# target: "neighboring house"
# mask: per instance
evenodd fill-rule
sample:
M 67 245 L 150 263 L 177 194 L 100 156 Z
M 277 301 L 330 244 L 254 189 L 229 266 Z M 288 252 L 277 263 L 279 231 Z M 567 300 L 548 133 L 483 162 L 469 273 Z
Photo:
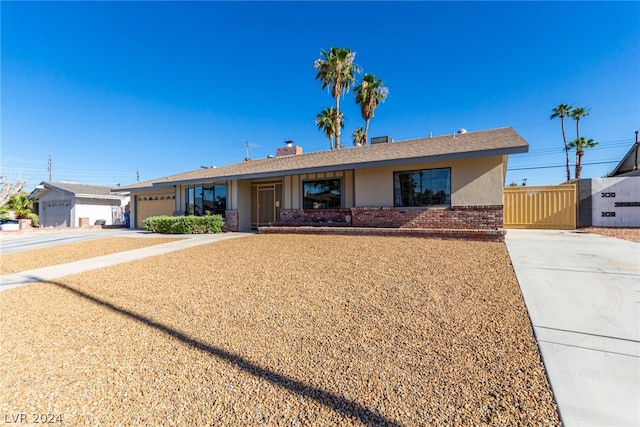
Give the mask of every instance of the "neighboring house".
M 28 197 L 38 206 L 37 211 L 42 227 L 79 227 L 81 218 L 88 219 L 88 226 L 104 221 L 104 225 L 115 225 L 124 224 L 124 212 L 129 200 L 128 192 L 120 192 L 116 189 L 112 192 L 111 187 L 64 182 L 41 182 Z
M 528 152 L 528 143 L 510 127 L 476 132 L 461 131 L 451 135 L 394 142 L 389 138 L 375 139 L 387 142 L 365 146 L 302 154 L 302 148 L 291 144 L 278 149 L 275 157 L 247 161 L 216 168 L 201 169 L 122 187 L 131 194 L 131 227 L 143 228 L 145 218 L 156 215 L 223 214 L 228 231 L 247 231 L 270 225 L 295 225 L 474 230 L 503 230 L 503 189 L 508 154 Z
M 638 150 L 639 146 L 638 137 L 638 132 L 636 132 L 636 141 L 620 162 L 609 176 L 610 177 L 635 176 L 640 176 L 639 164 L 640 160 Z

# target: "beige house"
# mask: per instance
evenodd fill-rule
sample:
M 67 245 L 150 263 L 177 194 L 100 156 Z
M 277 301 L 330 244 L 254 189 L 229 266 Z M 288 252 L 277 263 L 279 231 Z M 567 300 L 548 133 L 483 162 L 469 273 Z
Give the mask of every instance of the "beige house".
M 395 229 L 491 231 L 494 235 L 503 228 L 503 190 L 508 154 L 528 152 L 528 143 L 510 127 L 474 132 L 461 131 L 450 135 L 393 142 L 390 138 L 367 146 L 303 154 L 301 147 L 290 144 L 278 149 L 275 157 L 247 161 L 222 167 L 196 170 L 123 187 L 117 191 L 131 191 L 131 227 L 143 228 L 145 218 L 156 215 L 193 215 L 223 214 L 228 231 L 248 231 L 267 226 L 361 227 Z

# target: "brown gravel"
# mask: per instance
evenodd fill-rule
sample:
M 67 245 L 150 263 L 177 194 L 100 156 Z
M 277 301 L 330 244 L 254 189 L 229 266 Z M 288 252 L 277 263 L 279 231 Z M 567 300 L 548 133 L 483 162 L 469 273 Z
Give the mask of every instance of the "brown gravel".
M 560 425 L 557 412 L 505 244 L 392 237 L 281 235 L 257 235 L 207 245 L 64 278 L 55 282 L 31 285 L 2 292 L 2 362 L 0 369 L 3 414 L 47 412 L 62 416 L 66 425 L 414 425 Z
M 5 254 L 0 254 L 0 274 L 7 274 L 87 259 L 91 258 L 170 242 L 179 240 L 175 238 L 154 238 L 113 237 L 107 238 L 36 249 Z
M 614 228 L 594 227 L 580 228 L 579 231 L 590 233 L 593 233 L 615 238 L 632 241 L 633 242 L 640 242 L 640 228 Z

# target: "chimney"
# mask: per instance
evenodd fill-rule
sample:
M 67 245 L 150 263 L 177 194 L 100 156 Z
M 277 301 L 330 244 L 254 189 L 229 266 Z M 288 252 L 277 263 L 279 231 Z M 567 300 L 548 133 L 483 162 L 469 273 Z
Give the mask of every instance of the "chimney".
M 278 148 L 276 152 L 276 157 L 286 156 L 293 155 L 299 155 L 303 153 L 302 147 L 293 145 L 293 141 L 291 140 L 286 140 L 285 143 L 285 147 Z

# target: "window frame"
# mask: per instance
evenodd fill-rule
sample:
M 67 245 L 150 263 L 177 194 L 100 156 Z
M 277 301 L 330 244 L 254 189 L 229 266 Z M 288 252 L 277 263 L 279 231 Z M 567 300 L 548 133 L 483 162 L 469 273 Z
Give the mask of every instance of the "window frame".
M 443 207 L 451 207 L 452 185 L 452 167 L 444 167 L 442 168 L 429 168 L 421 169 L 401 170 L 393 172 L 393 199 L 394 207 L 399 208 L 420 208 Z M 436 171 L 447 171 L 447 181 L 443 196 L 446 202 L 442 203 L 424 203 L 425 191 L 430 190 L 430 187 L 423 188 L 425 181 L 423 174 L 426 172 L 432 173 Z M 409 195 L 414 204 L 404 204 L 404 200 L 408 198 L 402 194 L 402 187 L 401 174 L 410 174 L 415 175 L 416 173 L 420 174 L 420 191 Z M 441 188 L 436 188 L 438 192 L 444 190 Z M 399 190 L 400 194 L 397 193 Z
M 227 188 L 227 184 L 213 184 L 209 185 L 199 185 L 185 188 L 185 211 L 186 215 L 205 216 L 209 211 L 209 215 L 221 214 L 223 218 L 226 216 Z M 223 188 L 225 191 L 215 191 L 219 188 Z M 211 195 L 210 199 L 205 197 L 205 195 Z
M 324 178 L 308 179 L 302 180 L 301 185 L 301 201 L 303 210 L 321 210 L 342 209 L 344 205 L 344 182 L 342 178 L 336 177 L 330 178 Z M 325 182 L 328 181 L 332 181 L 337 182 L 338 186 L 339 196 L 339 202 L 338 206 L 316 207 L 307 207 L 306 198 L 307 200 L 305 185 L 312 183 L 316 183 Z M 311 201 L 311 203 L 320 203 L 324 201 L 322 200 L 318 201 Z

